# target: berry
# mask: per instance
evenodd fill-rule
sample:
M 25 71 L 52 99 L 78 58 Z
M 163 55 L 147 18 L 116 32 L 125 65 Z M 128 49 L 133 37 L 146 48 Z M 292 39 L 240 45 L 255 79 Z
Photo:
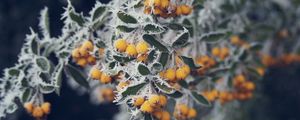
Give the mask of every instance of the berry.
M 144 42 L 146 41 L 140 41 L 142 42 L 138 42 L 136 46 L 136 49 L 137 53 L 142 54 L 144 54 L 148 52 L 149 47 L 148 43 Z
M 26 104 L 25 102 L 24 107 L 28 113 L 32 113 L 33 112 L 33 108 L 34 108 L 32 103 L 30 102 L 27 103 Z
M 190 6 L 186 5 L 182 5 L 181 8 L 182 14 L 184 15 L 188 15 L 192 12 L 192 8 Z
M 149 102 L 150 101 L 146 101 L 141 105 L 140 109 L 142 112 L 151 113 L 155 110 L 153 108 Z
M 93 69 L 90 71 L 90 76 L 92 79 L 99 80 L 101 79 L 102 73 L 99 69 L 95 68 L 91 68 Z
M 188 75 L 184 69 L 182 68 L 178 68 L 176 71 L 176 78 L 180 80 L 181 80 L 185 79 Z
M 188 112 L 188 118 L 195 118 L 197 116 L 197 112 L 194 108 L 190 108 Z
M 102 73 L 101 76 L 100 82 L 104 84 L 110 83 L 112 80 L 112 78 L 108 75 L 106 73 Z
M 169 70 L 168 68 L 164 74 L 164 76 L 167 80 L 171 81 L 175 81 L 176 79 L 176 73 L 175 69 L 171 68 L 169 68 Z
M 92 42 L 88 40 L 89 41 L 85 41 L 82 45 L 81 48 L 88 51 L 93 51 L 94 50 L 94 46 Z
M 86 59 L 82 58 L 80 58 L 79 60 L 78 58 L 77 64 L 82 67 L 85 67 L 88 63 Z
M 165 106 L 167 104 L 167 100 L 166 96 L 162 95 L 159 95 L 159 103 L 161 106 Z
M 131 44 L 127 46 L 126 50 L 126 54 L 132 57 L 136 56 L 138 54 L 136 48 L 133 44 Z
M 149 101 L 148 99 L 150 105 L 154 107 L 158 104 L 160 99 L 159 95 L 153 95 L 149 97 Z
M 36 118 L 40 118 L 44 115 L 43 111 L 41 107 L 38 106 L 34 108 L 32 114 L 32 116 Z
M 72 52 L 72 57 L 75 58 L 79 58 L 81 56 L 79 50 L 79 48 L 75 48 Z
M 139 107 L 140 106 L 145 102 L 144 97 L 136 97 L 134 100 L 133 104 L 135 107 Z
M 124 52 L 125 51 L 127 47 L 127 43 L 125 39 L 119 39 L 114 42 L 114 47 L 120 52 Z
M 50 113 L 50 109 L 51 105 L 49 102 L 46 102 L 42 104 L 41 107 L 42 111 L 46 114 L 49 114 Z

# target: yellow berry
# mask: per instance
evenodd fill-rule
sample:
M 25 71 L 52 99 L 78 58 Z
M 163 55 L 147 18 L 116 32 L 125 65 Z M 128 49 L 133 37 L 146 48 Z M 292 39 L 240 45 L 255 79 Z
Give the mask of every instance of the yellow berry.
M 91 65 L 97 64 L 96 63 L 96 58 L 95 57 L 90 55 L 87 59 L 87 62 Z
M 46 114 L 49 114 L 51 109 L 50 106 L 51 108 L 51 104 L 48 102 L 46 102 L 42 104 L 41 107 L 42 111 Z
M 212 50 L 212 55 L 215 56 L 219 56 L 221 52 L 220 53 L 220 48 L 216 47 L 215 46 Z
M 188 112 L 188 118 L 195 118 L 197 116 L 197 112 L 194 108 L 190 108 Z
M 161 0 L 154 0 L 154 5 L 156 6 L 160 6 L 161 4 Z
M 144 3 L 145 6 L 147 7 L 151 6 L 151 0 L 145 0 Z
M 144 97 L 137 97 L 136 99 L 135 97 L 133 104 L 135 107 L 139 107 L 140 106 L 145 102 Z
M 166 96 L 162 95 L 159 95 L 159 103 L 161 106 L 165 106 L 167 104 L 167 100 Z
M 33 117 L 37 118 L 41 118 L 44 114 L 41 107 L 38 106 L 34 108 L 32 114 Z
M 139 42 L 138 42 L 136 46 L 137 53 L 142 54 L 144 54 L 148 52 L 149 46 L 147 42 L 143 41 Z
M 167 0 L 161 0 L 161 7 L 163 8 L 167 8 L 169 6 L 169 2 L 171 1 Z
M 190 6 L 186 5 L 182 5 L 181 8 L 183 16 L 184 15 L 188 15 L 192 12 L 192 8 Z
M 112 78 L 108 75 L 106 73 L 102 73 L 101 76 L 100 82 L 104 84 L 110 83 L 112 80 Z
M 183 104 L 178 104 L 176 107 L 176 109 L 180 111 L 181 114 L 186 115 L 188 114 L 189 109 L 187 105 Z
M 155 111 L 153 114 L 154 117 L 159 120 L 162 118 L 163 113 L 160 109 L 159 111 Z
M 24 107 L 28 113 L 31 113 L 33 110 L 33 104 L 30 102 L 27 103 L 26 104 L 25 102 Z
M 158 8 L 154 8 L 153 14 L 158 15 L 159 15 L 163 12 Z
M 169 70 L 168 68 L 164 74 L 164 76 L 167 80 L 171 81 L 175 81 L 176 79 L 176 73 L 175 69 L 171 68 L 169 68 Z
M 82 45 L 81 48 L 86 50 L 89 51 L 93 51 L 94 50 L 94 46 L 92 42 L 88 40 L 89 41 L 85 41 Z
M 121 81 L 121 83 L 120 81 L 117 87 L 118 92 L 119 91 L 123 89 L 124 88 L 129 85 L 129 82 L 125 81 Z
M 177 16 L 181 15 L 182 13 L 182 11 L 181 6 L 177 6 L 176 9 L 176 11 L 175 12 Z
M 99 80 L 101 79 L 102 72 L 98 69 L 96 68 L 92 68 L 92 70 L 90 72 L 90 76 L 92 79 Z
M 79 48 L 75 48 L 72 52 L 72 57 L 75 58 L 79 58 L 81 56 L 79 50 Z
M 255 88 L 255 84 L 253 82 L 247 81 L 249 82 L 245 82 L 244 87 L 245 85 L 245 89 L 249 91 L 253 91 Z
M 82 58 L 78 59 L 77 63 L 79 66 L 84 67 L 88 64 L 87 60 L 85 58 Z
M 161 120 L 170 120 L 171 118 L 170 114 L 168 113 L 170 112 L 164 111 L 163 110 Z
M 191 70 L 189 66 L 188 65 L 184 65 L 183 67 L 182 65 L 182 69 L 188 74 L 192 71 Z
M 127 47 L 127 43 L 125 39 L 119 39 L 114 42 L 114 47 L 120 52 L 124 52 L 125 51 Z
M 153 108 L 149 102 L 150 101 L 146 101 L 141 105 L 140 109 L 142 112 L 151 113 L 155 110 Z
M 150 105 L 154 107 L 158 105 L 156 104 L 158 104 L 160 99 L 159 95 L 152 95 L 148 98 L 150 99 L 148 100 Z
M 79 48 L 79 52 L 81 56 L 81 57 L 85 57 L 89 55 L 89 53 L 85 48 L 81 47 Z
M 128 54 L 128 55 L 133 57 L 137 55 L 138 54 L 136 48 L 133 44 L 131 44 L 127 46 L 126 50 L 126 54 Z
M 178 68 L 176 71 L 176 78 L 180 80 L 182 80 L 186 78 L 188 74 L 186 72 L 183 68 Z

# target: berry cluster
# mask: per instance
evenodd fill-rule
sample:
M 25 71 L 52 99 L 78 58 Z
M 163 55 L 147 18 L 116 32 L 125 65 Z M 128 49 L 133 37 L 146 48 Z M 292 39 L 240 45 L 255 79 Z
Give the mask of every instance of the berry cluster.
M 179 5 L 173 4 L 169 1 L 171 0 L 145 0 L 144 3 L 145 8 L 144 11 L 145 14 L 150 14 L 152 9 L 152 13 L 155 15 L 165 18 L 178 16 L 183 15 L 189 15 L 192 11 L 192 7 L 188 5 Z M 152 8 L 152 7 L 154 7 L 153 11 Z
M 255 89 L 255 84 L 253 82 L 246 80 L 245 76 L 241 74 L 236 76 L 235 76 L 233 80 L 233 86 L 234 86 L 236 91 L 234 93 L 234 97 L 239 100 L 246 100 L 252 98 L 253 94 L 253 90 Z
M 174 113 L 173 113 L 175 118 L 178 120 L 185 120 L 194 119 L 197 115 L 197 111 L 193 108 L 189 108 L 187 105 L 183 104 L 177 104 L 175 107 Z
M 49 114 L 51 109 L 50 110 L 51 104 L 49 102 L 45 102 L 40 105 L 36 105 L 31 102 L 26 102 L 28 103 L 24 103 L 24 107 L 29 114 L 30 114 L 34 117 L 39 120 L 43 118 L 44 117 Z
M 164 71 L 162 71 L 159 73 L 160 77 L 166 80 L 171 83 L 174 83 L 178 81 L 179 80 L 183 80 L 190 74 L 191 70 L 189 66 L 187 65 L 182 65 L 182 66 L 175 68 L 170 68 Z
M 104 84 L 111 83 L 112 81 L 112 77 L 109 75 L 103 72 L 97 68 L 93 67 L 90 72 L 90 77 L 95 80 L 99 80 L 100 82 Z
M 206 71 L 211 68 L 215 66 L 216 64 L 216 62 L 213 58 L 206 55 L 205 56 L 201 56 L 196 59 L 196 63 L 200 65 L 202 65 L 200 66 L 202 67 L 197 70 L 198 74 L 203 75 L 205 72 Z
M 88 40 L 88 41 L 83 42 L 82 45 L 77 48 L 75 48 L 72 52 L 72 58 L 74 59 L 76 63 L 82 67 L 84 67 L 88 64 L 93 65 L 96 63 L 96 58 L 92 55 L 89 53 L 92 52 L 94 50 L 94 46 L 92 42 Z
M 148 43 L 144 42 L 146 41 L 141 41 L 136 44 L 137 45 L 132 44 L 128 44 L 128 42 L 124 39 L 119 39 L 114 42 L 114 46 L 117 50 L 117 51 L 121 52 L 125 52 L 128 56 L 133 57 L 137 57 L 138 55 L 138 61 L 145 61 L 147 57 L 147 52 L 149 51 L 149 47 Z
M 229 49 L 230 48 L 224 47 L 214 47 L 211 52 L 212 52 L 212 55 L 220 59 L 221 60 L 226 60 L 224 59 L 228 57 L 230 52 Z

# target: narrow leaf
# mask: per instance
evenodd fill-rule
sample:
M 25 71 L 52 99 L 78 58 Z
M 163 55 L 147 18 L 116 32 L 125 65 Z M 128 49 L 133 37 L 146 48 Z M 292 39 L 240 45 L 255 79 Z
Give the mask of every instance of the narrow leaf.
M 123 32 L 127 32 L 127 33 L 131 32 L 137 28 L 134 28 L 128 27 L 124 25 L 120 25 L 116 27 L 117 29 Z
M 188 57 L 182 56 L 181 57 L 185 64 L 186 64 L 192 69 L 199 69 L 201 66 L 196 65 L 193 59 Z
M 167 47 L 162 44 L 158 41 L 152 36 L 147 34 L 143 35 L 143 38 L 146 42 L 155 47 L 159 50 L 161 51 L 168 52 L 168 51 Z
M 89 85 L 87 81 L 86 76 L 84 76 L 84 74 L 79 70 L 75 67 L 69 64 L 64 67 L 65 69 L 66 74 L 73 78 L 77 83 L 88 89 L 89 87 Z
M 176 48 L 180 48 L 186 44 L 189 38 L 189 34 L 190 33 L 186 32 L 180 35 L 180 36 L 176 38 L 175 42 L 173 42 L 172 47 Z
M 206 106 L 210 106 L 211 105 L 209 101 L 203 96 L 199 94 L 196 92 L 192 91 L 191 94 L 192 97 L 198 104 Z
M 144 66 L 146 65 L 140 64 L 138 66 L 138 70 L 141 75 L 146 75 L 150 74 L 150 69 L 149 71 L 148 67 Z
M 133 24 L 137 23 L 137 20 L 132 16 L 124 12 L 120 11 L 117 13 L 118 18 L 122 21 L 126 23 L 133 23 Z
M 47 58 L 45 57 L 39 56 L 41 57 L 37 57 L 35 60 L 35 62 L 39 69 L 43 72 L 49 72 L 50 68 L 50 64 Z

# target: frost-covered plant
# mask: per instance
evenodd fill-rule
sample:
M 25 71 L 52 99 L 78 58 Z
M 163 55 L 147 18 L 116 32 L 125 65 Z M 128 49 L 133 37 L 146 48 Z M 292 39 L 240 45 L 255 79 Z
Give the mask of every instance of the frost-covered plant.
M 232 114 L 230 110 L 242 101 L 252 98 L 256 80 L 263 76 L 266 68 L 275 65 L 284 65 L 300 61 L 300 56 L 296 53 L 299 49 L 299 17 L 300 11 L 297 1 L 263 0 L 112 0 L 109 4 L 104 4 L 97 2 L 87 17 L 76 12 L 69 0 L 62 17 L 64 23 L 61 36 L 56 37 L 50 36 L 48 12 L 47 7 L 41 11 L 40 28 L 42 34 L 38 35 L 35 31 L 31 29 L 31 34 L 27 35 L 19 57 L 18 63 L 13 67 L 6 69 L 0 83 L 0 119 L 9 113 L 13 113 L 18 107 L 15 103 L 22 102 L 28 113 L 37 119 L 46 119 L 46 115 L 50 113 L 50 103 L 44 101 L 43 95 L 54 92 L 60 94 L 62 75 L 66 75 L 70 79 L 66 80 L 78 92 L 91 94 L 91 101 L 95 103 L 104 102 L 114 102 L 122 106 L 121 113 L 115 118 L 148 119 L 156 119 L 163 120 L 176 119 L 180 120 L 205 118 L 206 119 L 225 120 L 238 115 Z

